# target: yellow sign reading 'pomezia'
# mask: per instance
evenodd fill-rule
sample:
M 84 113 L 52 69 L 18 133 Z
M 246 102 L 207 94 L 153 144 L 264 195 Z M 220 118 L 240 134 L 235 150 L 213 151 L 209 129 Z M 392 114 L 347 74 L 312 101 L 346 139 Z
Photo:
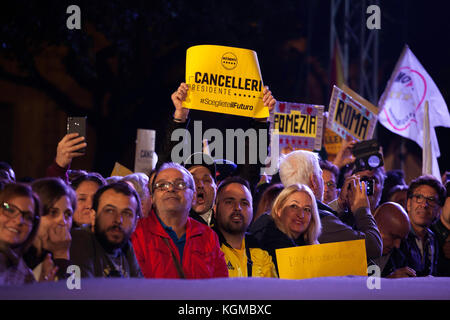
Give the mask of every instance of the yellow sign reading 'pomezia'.
M 185 108 L 249 117 L 262 118 L 269 116 L 268 108 L 264 106 L 262 99 L 263 84 L 256 52 L 247 49 L 210 45 L 191 46 L 187 51 L 186 62 L 186 82 L 189 87 L 187 99 L 182 103 Z
M 302 279 L 320 277 L 355 275 L 367 276 L 367 265 L 365 244 L 365 240 L 354 240 L 352 241 L 347 241 L 314 245 L 303 246 L 280 249 L 276 250 L 277 261 L 278 265 L 280 278 L 285 279 Z

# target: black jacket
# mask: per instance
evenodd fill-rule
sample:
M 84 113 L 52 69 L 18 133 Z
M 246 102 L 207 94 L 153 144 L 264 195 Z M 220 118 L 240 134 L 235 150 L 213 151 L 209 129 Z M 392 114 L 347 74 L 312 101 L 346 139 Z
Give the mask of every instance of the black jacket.
M 123 262 L 120 271 L 116 268 L 110 257 L 100 243 L 96 238 L 95 234 L 83 229 L 73 229 L 71 233 L 72 237 L 71 254 L 71 262 L 74 264 L 79 266 L 81 270 L 81 277 L 126 277 L 143 277 L 135 255 L 131 242 L 129 241 L 121 248 L 116 251 L 117 255 Z
M 302 234 L 299 238 L 294 240 L 277 228 L 277 227 L 272 217 L 268 214 L 263 214 L 255 221 L 253 223 L 250 228 L 250 231 L 255 239 L 260 243 L 261 249 L 266 250 L 270 254 L 278 272 L 278 267 L 276 257 L 276 249 L 286 248 L 299 246 L 306 245 Z

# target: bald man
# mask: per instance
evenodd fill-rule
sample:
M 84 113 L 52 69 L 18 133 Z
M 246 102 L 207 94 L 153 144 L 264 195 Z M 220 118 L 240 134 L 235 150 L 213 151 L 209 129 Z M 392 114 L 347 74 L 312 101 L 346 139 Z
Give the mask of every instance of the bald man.
M 400 204 L 392 202 L 386 202 L 379 206 L 375 212 L 374 217 L 381 235 L 383 243 L 383 252 L 381 257 L 373 260 L 380 267 L 382 277 L 394 278 L 409 277 L 415 277 L 416 275 L 414 270 L 406 266 L 406 262 L 405 258 L 399 249 L 402 239 L 405 239 L 410 230 L 410 222 L 407 214 L 405 210 Z

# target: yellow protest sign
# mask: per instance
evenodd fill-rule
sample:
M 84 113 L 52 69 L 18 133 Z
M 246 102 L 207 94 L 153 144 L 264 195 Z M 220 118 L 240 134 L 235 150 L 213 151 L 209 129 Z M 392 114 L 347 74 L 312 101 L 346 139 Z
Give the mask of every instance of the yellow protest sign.
M 365 240 L 358 240 L 303 246 L 280 249 L 276 249 L 276 254 L 280 278 L 287 279 L 302 279 L 320 277 L 354 275 L 367 276 L 367 265 L 365 244 Z
M 326 150 L 328 157 L 328 161 L 333 161 L 336 157 L 340 149 L 342 148 L 343 140 L 340 136 L 333 131 L 328 128 L 325 129 L 324 138 L 324 146 Z
M 186 82 L 189 87 L 187 99 L 183 103 L 183 107 L 193 109 L 249 117 L 264 118 L 269 116 L 268 108 L 264 106 L 262 99 L 263 83 L 256 52 L 246 49 L 212 45 L 200 45 L 191 47 L 187 50 L 186 61 Z
M 123 176 L 121 177 L 134 173 L 126 167 L 117 162 L 115 162 L 115 165 L 111 174 L 111 178 L 113 176 Z
M 378 117 L 379 112 L 378 108 L 349 88 L 344 85 L 342 90 L 334 85 L 329 107 L 329 116 L 327 124 L 327 128 L 331 129 L 345 140 L 351 139 L 359 141 L 371 139 L 373 134 Z

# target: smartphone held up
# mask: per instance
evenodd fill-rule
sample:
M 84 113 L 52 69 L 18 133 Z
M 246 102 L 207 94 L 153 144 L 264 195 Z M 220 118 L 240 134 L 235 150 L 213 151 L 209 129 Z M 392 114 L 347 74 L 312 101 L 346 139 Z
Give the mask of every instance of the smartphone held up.
M 86 143 L 86 121 L 87 117 L 68 117 L 67 120 L 67 134 L 73 133 L 77 133 L 80 135 L 77 137 L 83 137 L 85 138 L 83 142 L 84 143 Z M 76 151 L 76 152 L 84 154 L 86 153 L 86 149 L 85 147 Z

